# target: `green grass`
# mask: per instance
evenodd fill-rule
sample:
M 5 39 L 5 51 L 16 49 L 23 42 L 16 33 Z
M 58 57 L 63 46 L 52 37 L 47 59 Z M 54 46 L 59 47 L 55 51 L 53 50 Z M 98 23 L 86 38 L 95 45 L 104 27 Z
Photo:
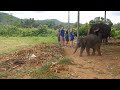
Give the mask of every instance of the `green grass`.
M 25 48 L 28 47 L 26 48 L 34 46 L 35 44 L 44 43 L 42 42 L 47 43 L 56 43 L 57 41 L 57 37 L 51 37 L 53 36 L 49 37 L 51 36 L 47 37 L 0 37 L 0 43 L 1 41 L 0 48 L 0 54 L 4 54 L 12 52 L 18 50 L 22 48 Z
M 36 73 L 40 73 L 39 74 L 49 70 L 51 64 L 46 64 L 41 67 L 37 69 L 39 70 L 36 71 Z
M 35 70 L 31 73 L 33 78 L 36 79 L 60 79 L 60 77 L 54 73 L 55 72 L 50 71 L 50 67 L 51 63 L 47 63 L 49 64 L 46 64 Z
M 0 79 L 5 78 L 8 76 L 7 73 L 3 72 L 0 72 Z
M 59 61 L 59 64 L 68 64 L 66 65 L 72 64 L 72 60 L 70 58 L 64 57 L 63 59 Z

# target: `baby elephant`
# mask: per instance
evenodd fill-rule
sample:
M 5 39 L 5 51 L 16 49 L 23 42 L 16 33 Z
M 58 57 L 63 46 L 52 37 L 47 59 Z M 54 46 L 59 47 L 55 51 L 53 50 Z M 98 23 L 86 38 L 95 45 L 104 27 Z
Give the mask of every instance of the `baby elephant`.
M 99 52 L 98 53 L 98 56 L 101 56 L 101 51 L 100 50 L 101 44 L 101 40 L 99 36 L 92 34 L 91 34 L 87 35 L 88 36 L 78 38 L 77 42 L 74 53 L 78 50 L 77 49 L 81 47 L 80 54 L 81 57 L 85 48 L 86 48 L 87 55 L 90 56 L 90 48 L 94 49 L 93 50 L 92 55 L 95 55 L 95 51 Z

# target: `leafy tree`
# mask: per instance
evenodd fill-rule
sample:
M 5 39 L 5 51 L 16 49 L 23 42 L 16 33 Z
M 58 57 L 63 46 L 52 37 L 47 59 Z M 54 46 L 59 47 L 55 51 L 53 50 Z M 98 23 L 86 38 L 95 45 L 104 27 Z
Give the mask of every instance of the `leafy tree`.
M 87 23 L 83 24 L 80 24 L 80 26 L 79 35 L 82 36 L 87 35 L 87 32 L 89 28 L 89 24 Z M 75 23 L 72 28 L 73 28 L 74 35 L 77 36 L 77 23 Z
M 33 35 L 36 36 L 40 36 L 38 35 L 45 36 L 48 34 L 49 34 L 48 27 L 47 25 L 41 25 L 41 27 L 40 25 L 36 31 L 33 31 Z
M 102 17 L 95 17 L 94 19 L 89 21 L 89 23 L 90 25 L 102 23 L 105 23 L 104 20 L 104 18 Z M 113 25 L 113 24 L 110 19 L 106 19 L 106 25 L 107 24 L 111 26 Z
M 116 23 L 118 24 L 114 24 L 112 28 L 114 30 L 120 30 L 120 23 Z

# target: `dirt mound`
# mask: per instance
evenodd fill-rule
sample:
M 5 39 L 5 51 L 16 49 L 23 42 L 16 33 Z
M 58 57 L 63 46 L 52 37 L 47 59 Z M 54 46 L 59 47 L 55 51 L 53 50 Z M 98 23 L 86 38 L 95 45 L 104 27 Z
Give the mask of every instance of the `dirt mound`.
M 52 60 L 53 61 L 63 57 L 63 52 L 64 52 L 62 48 L 57 44 L 48 44 L 42 43 L 44 44 L 37 45 L 31 48 L 26 48 L 11 54 L 3 56 L 0 57 L 0 71 L 11 70 L 15 68 L 22 66 L 20 65 L 28 64 L 33 66 L 40 65 L 45 62 Z

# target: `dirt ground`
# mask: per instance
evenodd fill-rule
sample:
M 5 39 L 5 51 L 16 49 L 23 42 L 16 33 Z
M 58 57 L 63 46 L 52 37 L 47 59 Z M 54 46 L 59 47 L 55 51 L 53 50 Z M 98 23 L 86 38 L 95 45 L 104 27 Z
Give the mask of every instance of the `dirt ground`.
M 17 69 L 22 67 L 23 69 L 21 70 L 24 70 L 24 67 L 28 66 L 32 68 L 36 68 L 36 67 L 41 65 L 44 63 L 46 63 L 51 60 L 54 61 L 64 57 L 62 56 L 71 58 L 72 61 L 73 59 L 73 64 L 65 66 L 69 68 L 64 72 L 62 69 L 62 72 L 58 72 L 61 74 L 65 74 L 71 77 L 69 78 L 72 79 L 120 79 L 120 44 L 117 42 L 120 42 L 120 40 L 116 40 L 112 39 L 113 40 L 109 40 L 110 43 L 106 45 L 102 45 L 101 49 L 102 55 L 103 56 L 88 56 L 86 55 L 86 51 L 84 51 L 83 56 L 84 57 L 80 57 L 79 54 L 80 50 L 76 50 L 78 51 L 74 54 L 73 55 L 74 48 L 68 47 L 63 47 L 57 46 L 54 44 L 49 45 L 45 44 L 37 45 L 32 48 L 23 49 L 14 53 L 12 53 L 8 55 L 0 56 L 0 72 L 8 71 L 11 72 L 14 70 L 18 70 Z M 25 74 L 23 78 L 31 78 L 27 76 Z M 51 67 L 54 68 L 55 70 L 55 67 Z M 16 72 L 13 73 L 16 74 Z
M 114 40 L 110 40 L 108 45 L 102 45 L 101 49 L 102 55 L 103 56 L 88 56 L 86 55 L 86 51 L 84 51 L 83 56 L 84 57 L 80 57 L 79 54 L 80 50 L 76 50 L 78 51 L 74 54 L 72 54 L 74 50 L 74 48 L 64 48 L 65 54 L 67 56 L 73 59 L 74 63 L 74 65 L 69 65 L 69 74 L 73 77 L 71 78 L 80 79 L 120 79 L 120 44 L 117 43 L 120 42 L 120 40 L 116 40 L 112 39 Z
M 58 59 L 59 58 L 63 57 L 62 55 L 63 51 L 60 46 L 59 46 L 56 44 L 49 44 L 51 45 L 44 43 L 43 44 L 37 45 L 33 46 L 35 47 L 29 48 L 25 48 L 21 50 L 19 50 L 13 53 L 6 55 L 1 55 L 0 58 L 0 69 L 1 73 L 3 71 L 10 71 L 17 68 L 22 66 L 27 65 L 32 66 L 30 67 L 34 68 L 38 66 L 42 66 L 41 65 L 48 62 L 49 61 L 54 61 Z

